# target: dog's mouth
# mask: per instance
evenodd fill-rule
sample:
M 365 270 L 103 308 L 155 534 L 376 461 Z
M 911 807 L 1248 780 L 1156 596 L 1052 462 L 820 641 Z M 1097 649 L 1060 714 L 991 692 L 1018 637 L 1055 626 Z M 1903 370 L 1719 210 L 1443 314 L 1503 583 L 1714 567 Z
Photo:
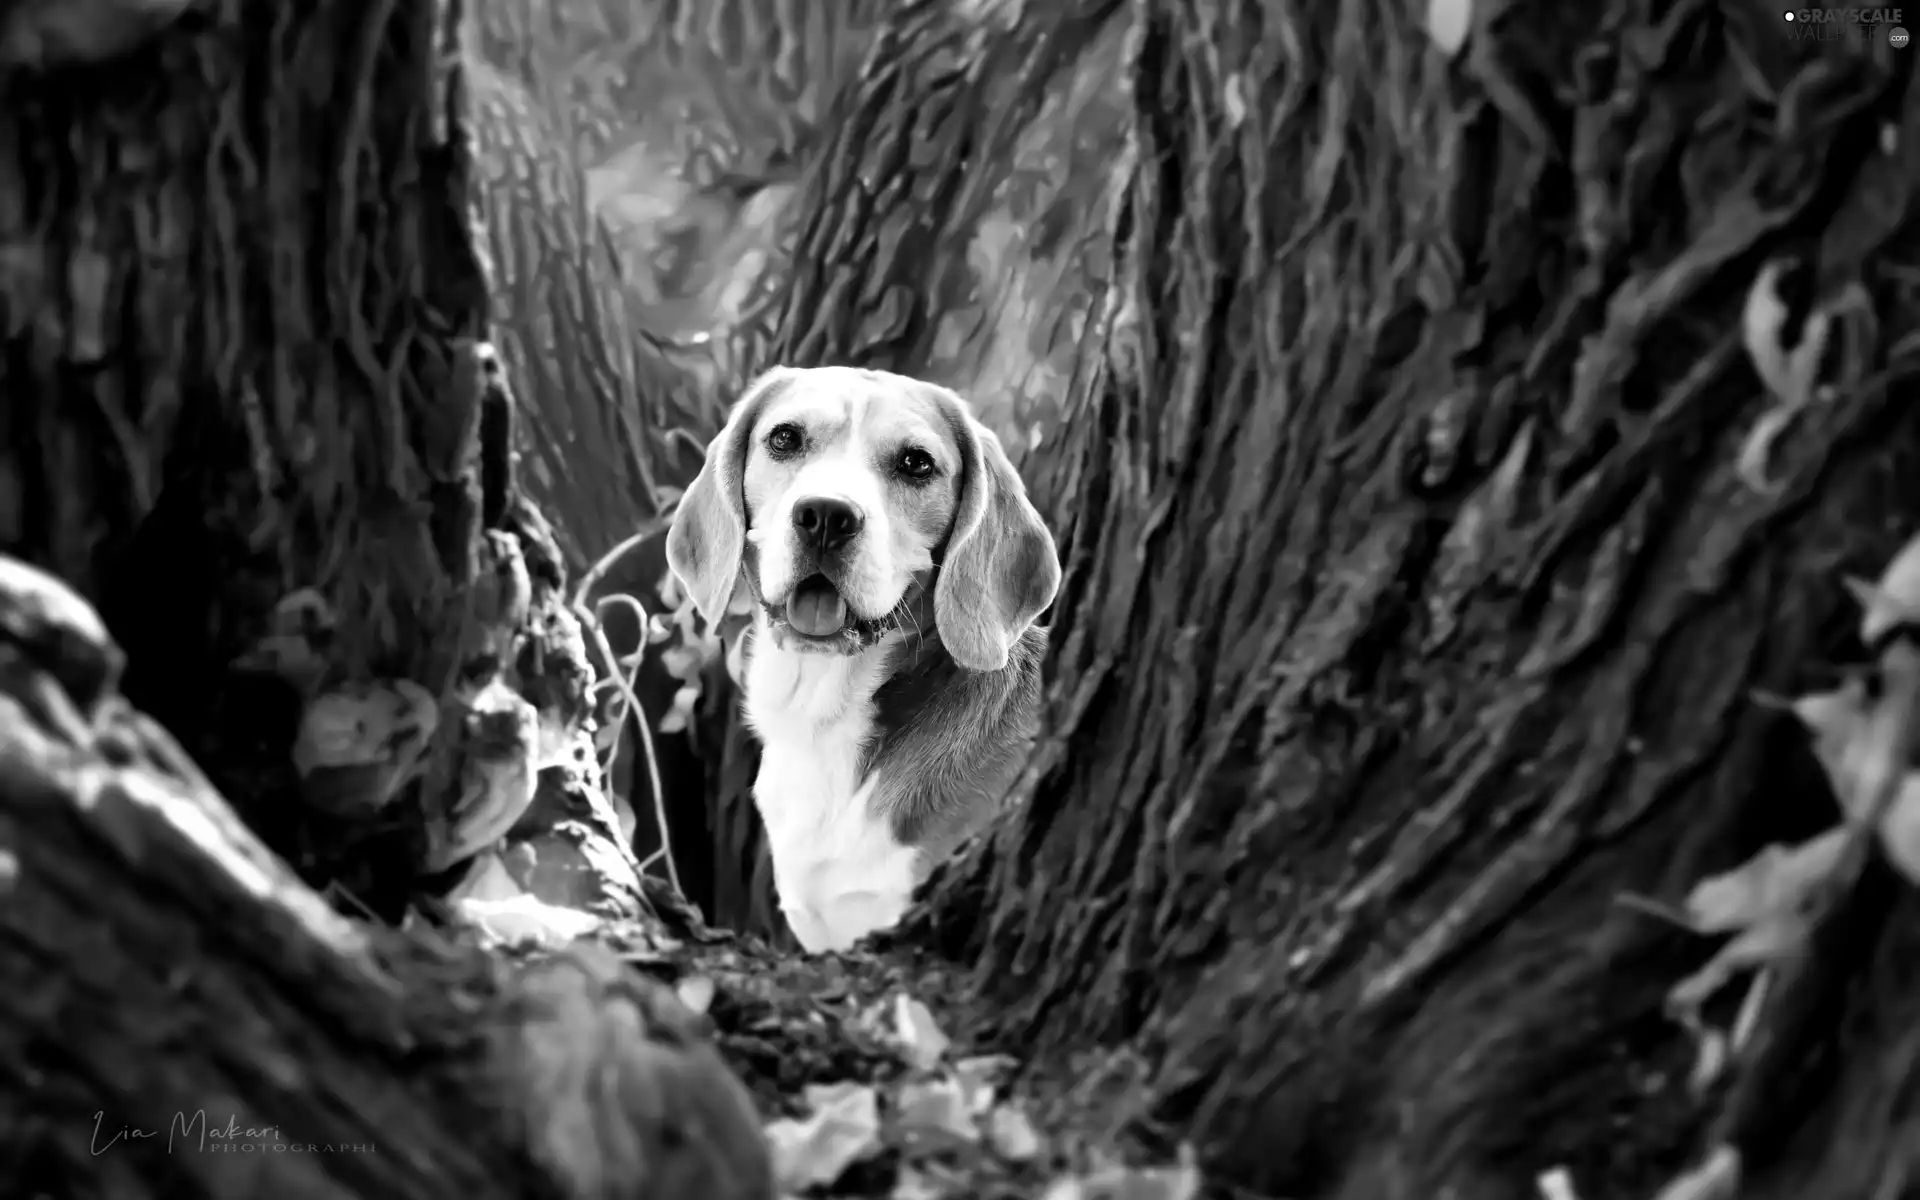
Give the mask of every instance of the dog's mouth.
M 801 580 L 791 590 L 783 606 L 768 606 L 770 613 L 789 633 L 822 645 L 844 644 L 850 649 L 870 644 L 891 627 L 891 619 L 867 620 L 854 614 L 837 588 L 822 574 L 816 573 Z
M 824 575 L 815 574 L 798 582 L 791 591 L 785 605 L 784 615 L 789 626 L 796 632 L 809 637 L 831 637 L 846 628 L 851 614 L 845 599 Z

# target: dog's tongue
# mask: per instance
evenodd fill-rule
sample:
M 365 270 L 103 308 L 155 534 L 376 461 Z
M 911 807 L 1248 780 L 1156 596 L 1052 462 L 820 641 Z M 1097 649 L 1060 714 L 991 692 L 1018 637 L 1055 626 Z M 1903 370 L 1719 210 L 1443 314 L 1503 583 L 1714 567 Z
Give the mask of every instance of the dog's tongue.
M 845 602 L 835 589 L 821 581 L 813 581 L 796 588 L 787 602 L 786 613 L 789 624 L 797 631 L 807 636 L 822 637 L 838 632 L 844 625 L 848 613 Z

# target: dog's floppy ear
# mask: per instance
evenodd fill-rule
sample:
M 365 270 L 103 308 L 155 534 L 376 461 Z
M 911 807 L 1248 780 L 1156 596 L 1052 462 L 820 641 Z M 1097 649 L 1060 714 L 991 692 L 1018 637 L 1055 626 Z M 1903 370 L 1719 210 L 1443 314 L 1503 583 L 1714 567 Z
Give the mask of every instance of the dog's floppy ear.
M 797 370 L 777 366 L 756 378 L 730 412 L 726 425 L 708 446 L 702 469 L 680 498 L 667 536 L 667 563 L 711 628 L 717 628 L 734 594 L 742 567 L 747 519 L 742 483 L 750 440 L 759 412 L 798 376 Z
M 935 618 L 942 640 L 958 665 L 971 670 L 999 670 L 1007 665 L 1011 648 L 1053 600 L 1061 581 L 1061 570 L 1052 536 L 1026 494 L 1025 488 L 996 435 L 973 418 L 958 396 L 943 396 L 961 453 L 962 477 L 956 516 L 935 588 Z

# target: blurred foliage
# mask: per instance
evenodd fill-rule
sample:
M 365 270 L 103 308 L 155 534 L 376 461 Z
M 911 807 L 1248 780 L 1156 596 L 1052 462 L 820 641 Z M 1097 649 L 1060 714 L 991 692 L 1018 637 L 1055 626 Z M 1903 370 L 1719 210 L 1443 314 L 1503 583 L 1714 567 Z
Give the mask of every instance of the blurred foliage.
M 662 485 L 680 484 L 697 466 L 706 431 L 718 425 L 717 403 L 694 358 L 644 335 L 631 310 L 627 289 L 604 227 L 586 206 L 581 174 L 547 116 L 518 85 L 477 62 L 468 70 L 494 280 L 496 333 L 519 399 L 518 439 L 524 482 L 537 502 L 551 514 L 563 547 L 578 568 L 630 533 L 639 518 L 662 511 Z

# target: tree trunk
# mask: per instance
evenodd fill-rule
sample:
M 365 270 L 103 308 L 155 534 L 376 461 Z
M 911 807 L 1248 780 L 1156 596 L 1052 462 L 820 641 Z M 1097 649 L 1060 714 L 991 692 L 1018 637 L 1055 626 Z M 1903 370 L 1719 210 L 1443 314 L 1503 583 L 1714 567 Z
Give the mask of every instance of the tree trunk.
M 56 1195 L 346 1196 L 700 1194 L 767 1196 L 772 1184 L 751 1104 L 675 1005 L 604 952 L 512 970 L 472 948 L 342 921 L 267 851 L 391 920 L 505 834 L 525 887 L 608 915 L 639 945 L 681 934 L 610 831 L 605 800 L 579 765 L 594 673 L 568 600 L 562 550 L 513 480 L 511 395 L 487 341 L 488 285 L 474 246 L 457 4 L 399 0 L 382 4 L 200 5 L 160 32 L 107 4 L 0 13 L 0 241 L 0 398 L 0 878 L 0 988 L 7 996 L 0 1177 Z M 244 1142 L 374 1146 L 374 1152 L 169 1153 L 164 1132 L 197 1114 L 260 1132 Z M 15 559 L 50 569 L 96 605 L 126 654 L 125 704 L 116 697 L 117 655 L 90 611 Z
M 244 828 L 170 736 L 115 693 L 123 657 L 77 596 L 12 560 L 0 560 L 0 878 L 7 900 L 0 912 L 0 1055 L 9 1083 L 0 1093 L 0 1169 L 11 1195 L 402 1198 L 651 1195 L 771 1196 L 768 1162 L 751 1102 L 670 994 L 596 947 L 516 968 L 473 947 L 340 918 Z
M 1297 1197 L 1534 1197 L 1537 1174 L 1564 1165 L 1585 1200 L 1644 1197 L 1714 1144 L 1744 1156 L 1746 1197 L 1915 1195 L 1920 995 L 1911 974 L 1920 898 L 1876 866 L 1804 969 L 1778 986 L 1727 1090 L 1689 1096 L 1687 1039 L 1661 1013 L 1662 996 L 1711 946 L 1614 903 L 1623 890 L 1673 899 L 1703 876 L 1833 823 L 1833 800 L 1793 720 L 1750 703 L 1751 687 L 1806 692 L 1823 662 L 1863 658 L 1838 570 L 1873 576 L 1920 516 L 1912 385 L 1920 91 L 1885 38 L 1789 43 L 1776 16 L 1697 5 L 1513 10 L 1484 14 L 1454 63 L 1399 11 L 1238 0 L 1220 7 L 1142 0 L 1130 10 L 1131 142 L 1105 334 L 1040 479 L 1069 570 L 1053 616 L 1052 709 L 1028 804 L 939 880 L 920 931 L 975 972 L 1013 1045 L 1055 1055 L 1128 1041 L 1155 1065 L 1113 1108 L 1144 1132 L 1200 1138 L 1208 1165 L 1245 1187 Z M 1742 353 L 1742 314 L 1763 262 L 1796 258 L 1801 295 L 1782 288 L 1792 324 L 1857 283 L 1879 323 L 1835 315 L 1826 398 L 1779 443 L 1769 491 L 1736 479 L 1735 459 L 1767 402 Z

